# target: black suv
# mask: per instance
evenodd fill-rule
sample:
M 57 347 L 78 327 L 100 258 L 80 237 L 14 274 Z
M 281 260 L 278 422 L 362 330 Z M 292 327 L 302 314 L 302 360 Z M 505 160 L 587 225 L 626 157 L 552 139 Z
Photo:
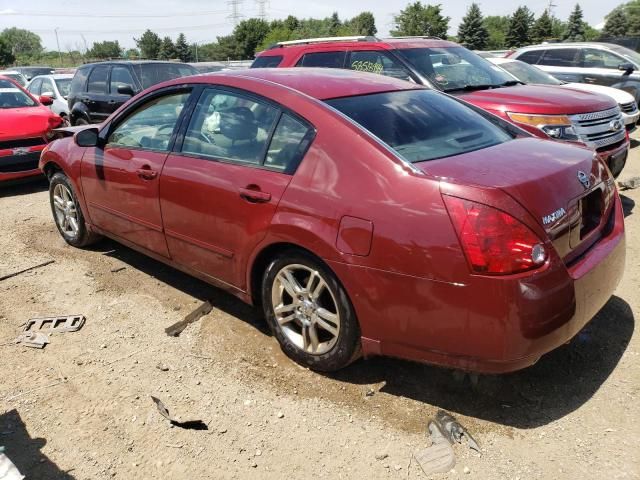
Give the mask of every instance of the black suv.
M 84 65 L 78 68 L 71 83 L 68 101 L 71 125 L 81 125 L 102 122 L 132 96 L 151 86 L 171 79 L 198 74 L 197 70 L 189 65 L 180 63 L 145 61 L 111 61 Z

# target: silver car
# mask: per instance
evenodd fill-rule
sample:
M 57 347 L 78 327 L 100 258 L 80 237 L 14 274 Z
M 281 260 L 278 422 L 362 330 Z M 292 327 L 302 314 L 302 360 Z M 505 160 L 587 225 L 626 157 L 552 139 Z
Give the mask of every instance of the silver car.
M 67 124 L 69 117 L 69 109 L 67 101 L 71 82 L 73 74 L 54 74 L 52 75 L 42 75 L 33 78 L 26 88 L 33 95 L 37 98 L 41 96 L 46 96 L 52 98 L 53 102 L 49 107 L 52 111 L 60 116 Z

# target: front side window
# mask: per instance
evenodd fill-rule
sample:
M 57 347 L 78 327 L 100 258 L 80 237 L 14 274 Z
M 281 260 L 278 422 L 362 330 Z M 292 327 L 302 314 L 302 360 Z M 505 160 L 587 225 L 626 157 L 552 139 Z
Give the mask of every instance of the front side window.
M 232 92 L 209 89 L 204 91 L 194 111 L 183 142 L 182 152 L 189 154 L 220 159 L 225 159 L 244 164 L 262 165 L 264 159 L 267 143 L 279 114 L 279 109 L 266 103 L 256 101 L 243 95 Z
M 55 79 L 55 82 L 60 95 L 66 99 L 68 97 L 70 89 L 71 79 L 69 78 L 58 78 L 60 79 Z
M 432 90 L 419 89 L 340 98 L 327 101 L 327 103 L 352 119 L 385 143 L 407 161 L 417 162 L 447 157 L 485 148 L 509 141 L 514 137 L 476 112 L 457 101 Z
M 32 107 L 38 105 L 31 97 L 9 80 L 4 80 L 0 79 L 0 109 L 7 109 L 25 107 Z
M 332 68 L 343 68 L 345 63 L 346 55 L 346 51 L 339 51 L 335 52 L 322 52 L 308 53 L 303 56 L 297 64 L 296 66 L 309 67 Z
M 564 83 L 558 80 L 554 77 L 540 69 L 536 67 L 520 61 L 519 60 L 515 60 L 497 64 L 502 68 L 511 74 L 516 78 L 522 82 L 528 84 L 557 85 L 561 85 Z
M 33 80 L 29 86 L 28 89 L 29 92 L 36 96 L 39 96 L 41 91 L 42 79 L 40 78 L 36 78 L 38 79 Z
M 604 50 L 594 49 L 585 49 L 584 56 L 583 67 L 588 68 L 598 68 L 617 69 L 620 64 L 626 63 L 626 60 L 614 54 Z
M 570 67 L 578 67 L 578 49 L 559 48 L 557 49 L 550 49 L 545 52 L 538 64 L 547 66 Z
M 162 82 L 174 79 L 198 74 L 199 73 L 195 68 L 185 64 L 155 63 L 144 63 L 142 64 L 135 64 L 133 67 L 144 89 Z
M 279 55 L 262 55 L 264 56 L 257 57 L 251 65 L 250 68 L 274 68 L 279 66 L 283 59 L 283 56 Z
M 96 66 L 92 71 L 89 76 L 88 83 L 88 92 L 102 94 L 106 94 L 107 80 L 109 70 L 109 66 Z
M 380 51 L 351 51 L 348 68 L 352 70 L 381 74 L 387 76 L 404 80 L 412 80 L 409 72 L 396 60 L 390 57 L 386 52 Z
M 189 97 L 190 92 L 180 92 L 156 98 L 138 108 L 115 127 L 108 137 L 107 147 L 120 147 L 153 150 L 158 151 L 168 151 L 171 138 L 176 127 L 177 122 L 181 112 Z
M 53 85 L 50 79 L 43 79 L 41 89 L 40 88 L 41 95 L 48 94 L 49 97 L 53 97 L 55 95 Z
M 462 47 L 449 47 L 445 48 L 410 48 L 397 50 L 415 69 L 432 83 L 446 92 L 450 92 L 458 90 L 472 90 L 505 86 L 515 81 L 511 76 L 482 57 Z
M 134 90 L 134 81 L 128 68 L 120 66 L 114 66 L 111 73 L 110 84 L 110 92 L 117 95 L 119 86 L 129 86 Z

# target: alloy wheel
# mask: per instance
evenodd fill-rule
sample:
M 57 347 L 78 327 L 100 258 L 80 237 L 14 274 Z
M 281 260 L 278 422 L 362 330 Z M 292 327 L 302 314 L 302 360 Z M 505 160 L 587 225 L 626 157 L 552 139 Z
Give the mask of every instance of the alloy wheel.
M 74 237 L 78 235 L 79 229 L 79 224 L 77 207 L 73 198 L 73 195 L 68 187 L 61 183 L 59 183 L 54 187 L 53 196 L 53 204 L 57 223 L 64 234 Z

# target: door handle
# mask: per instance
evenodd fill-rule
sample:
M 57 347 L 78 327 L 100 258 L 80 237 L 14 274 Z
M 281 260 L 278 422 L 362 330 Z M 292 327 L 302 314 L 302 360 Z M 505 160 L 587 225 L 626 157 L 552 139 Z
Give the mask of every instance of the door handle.
M 597 80 L 596 78 L 592 77 L 586 77 L 585 75 L 584 79 L 585 81 L 590 82 L 596 82 Z
M 109 100 L 108 103 L 109 105 L 113 105 L 117 102 L 114 100 Z
M 151 170 L 150 166 L 146 165 L 145 165 L 141 168 L 136 170 L 138 176 L 143 179 L 146 180 L 152 180 L 156 178 L 158 174 L 155 170 Z
M 239 193 L 241 197 L 251 203 L 265 203 L 271 201 L 271 194 L 267 192 L 263 192 L 255 187 L 258 187 L 256 186 L 252 188 L 240 188 Z

